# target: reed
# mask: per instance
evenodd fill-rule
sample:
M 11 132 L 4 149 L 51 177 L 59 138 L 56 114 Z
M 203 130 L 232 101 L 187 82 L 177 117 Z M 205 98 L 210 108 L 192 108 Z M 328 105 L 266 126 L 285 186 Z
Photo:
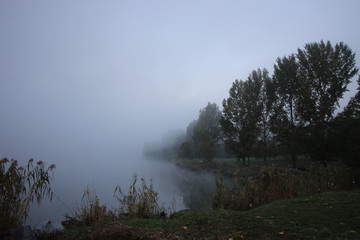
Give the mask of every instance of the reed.
M 140 179 L 141 183 L 141 187 L 136 187 L 137 179 L 137 175 L 134 173 L 132 181 L 126 195 L 119 186 L 115 187 L 114 196 L 119 202 L 120 206 L 118 210 L 118 215 L 126 215 L 132 218 L 151 218 L 158 217 L 165 211 L 164 207 L 160 206 L 158 203 L 158 192 L 154 190 L 153 185 L 151 180 L 149 185 L 147 184 L 144 178 Z
M 99 198 L 96 193 L 95 190 L 91 190 L 87 187 L 86 187 L 83 194 L 82 201 L 82 205 L 78 212 L 77 211 L 75 219 L 79 221 L 83 224 L 87 226 L 98 226 L 105 223 L 115 220 L 115 216 L 111 210 L 108 210 L 106 206 L 101 204 Z
M 309 168 L 304 171 L 275 165 L 267 167 L 262 167 L 258 175 L 254 179 L 238 178 L 234 182 L 226 183 L 221 179 L 216 179 L 216 189 L 212 201 L 213 208 L 220 208 L 236 210 L 247 210 L 276 200 L 303 197 L 323 192 L 332 191 L 347 190 L 360 187 L 359 176 L 359 170 L 352 170 L 342 163 L 336 162 L 330 163 L 325 166 L 319 163 L 312 164 Z
M 43 161 L 34 162 L 31 158 L 25 166 L 19 166 L 17 160 L 4 158 L 0 161 L 0 226 L 4 228 L 8 228 L 22 225 L 26 220 L 28 216 L 31 204 L 36 201 L 39 205 L 44 197 L 49 197 L 52 201 L 53 191 L 52 193 L 50 182 L 52 178 L 51 172 L 57 167 L 53 164 L 46 168 Z

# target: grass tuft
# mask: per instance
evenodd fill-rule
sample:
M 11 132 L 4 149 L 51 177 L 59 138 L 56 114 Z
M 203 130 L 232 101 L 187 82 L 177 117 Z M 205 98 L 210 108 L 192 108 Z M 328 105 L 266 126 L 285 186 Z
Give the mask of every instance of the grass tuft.
M 91 191 L 88 187 L 86 187 L 82 198 L 82 208 L 81 206 L 80 211 L 77 215 L 77 220 L 87 226 L 99 226 L 103 224 L 115 220 L 115 215 L 111 212 L 113 211 L 107 210 L 106 206 L 101 204 L 99 198 L 96 194 L 95 191 Z
M 143 177 L 141 180 L 141 188 L 137 188 L 136 184 L 137 182 L 137 176 L 135 173 L 133 176 L 132 182 L 126 195 L 119 186 L 116 187 L 114 193 L 115 198 L 119 201 L 120 207 L 118 213 L 119 216 L 123 216 L 125 215 L 131 218 L 157 218 L 161 216 L 159 215 L 165 214 L 165 208 L 158 204 L 158 192 L 154 190 L 152 182 L 148 185 Z

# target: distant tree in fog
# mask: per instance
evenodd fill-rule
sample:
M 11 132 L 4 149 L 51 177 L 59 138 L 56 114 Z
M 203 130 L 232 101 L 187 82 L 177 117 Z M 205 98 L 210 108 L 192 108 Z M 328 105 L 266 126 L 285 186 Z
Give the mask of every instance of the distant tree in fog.
M 161 142 L 156 142 L 144 144 L 143 155 L 149 158 L 155 159 L 170 160 L 178 157 L 178 153 L 179 147 L 186 139 L 186 135 L 184 131 L 182 130 L 172 130 L 163 135 L 162 140 Z
M 221 117 L 221 112 L 218 107 L 215 103 L 208 103 L 206 107 L 200 110 L 198 119 L 193 121 L 188 125 L 187 130 L 187 139 L 180 145 L 179 150 L 179 156 L 187 158 L 201 158 L 207 160 L 211 160 L 215 156 L 219 141 L 221 137 L 220 134 L 220 125 L 219 121 Z
M 186 136 L 187 140 L 191 141 L 193 139 L 194 131 L 194 127 L 196 126 L 197 122 L 197 120 L 193 120 L 192 123 L 191 121 L 187 127 L 186 132 Z
M 187 127 L 186 132 L 186 139 L 180 144 L 178 152 L 178 156 L 182 158 L 194 158 L 195 156 L 195 149 L 193 139 L 193 129 L 197 122 L 197 120 L 193 120 Z
M 196 153 L 198 157 L 208 160 L 210 160 L 215 156 L 216 152 L 216 148 L 218 143 L 220 139 L 220 119 L 222 114 L 218 107 L 215 103 L 208 103 L 206 107 L 200 110 L 199 117 L 194 126 L 193 127 L 193 140 L 195 148 Z

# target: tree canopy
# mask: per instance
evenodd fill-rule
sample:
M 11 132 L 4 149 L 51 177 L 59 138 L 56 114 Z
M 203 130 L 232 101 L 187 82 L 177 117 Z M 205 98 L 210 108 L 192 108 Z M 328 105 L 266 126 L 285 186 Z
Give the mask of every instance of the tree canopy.
M 179 155 L 182 157 L 193 158 L 195 157 L 209 161 L 215 156 L 217 146 L 221 137 L 220 134 L 220 119 L 222 114 L 217 105 L 209 102 L 206 107 L 200 110 L 198 119 L 190 123 L 187 128 L 187 140 L 180 145 Z
M 291 158 L 293 167 L 296 167 L 298 155 L 307 155 L 315 160 L 324 162 L 341 159 L 353 165 L 360 153 L 358 145 L 360 133 L 360 76 L 357 81 L 359 85 L 357 92 L 351 99 L 343 111 L 339 114 L 339 101 L 347 90 L 348 85 L 358 72 L 355 59 L 355 54 L 347 45 L 342 42 L 333 45 L 329 42 L 320 41 L 306 44 L 303 48 L 299 48 L 296 53 L 277 58 L 271 76 L 267 69 L 261 69 L 253 70 L 245 80 L 235 80 L 229 90 L 229 96 L 222 101 L 222 112 L 215 103 L 208 103 L 206 107 L 200 110 L 198 118 L 189 124 L 186 133 L 186 140 L 181 143 L 178 154 L 182 157 L 212 160 L 220 146 L 227 151 L 228 156 L 234 156 L 245 164 L 245 159 L 252 157 L 263 157 L 266 165 L 268 156 L 281 154 Z M 342 147 L 341 143 L 346 143 L 347 147 Z
M 314 43 L 306 44 L 304 49 L 298 49 L 297 57 L 299 68 L 299 78 L 301 82 L 301 100 L 299 103 L 299 112 L 303 121 L 311 125 L 315 125 L 319 127 L 333 120 L 335 111 L 339 105 L 339 101 L 343 96 L 351 79 L 357 74 L 358 70 L 355 65 L 355 55 L 347 45 L 341 42 L 337 44 L 333 47 L 329 41 L 326 42 L 322 41 L 319 43 Z
M 255 156 L 254 150 L 261 145 L 265 161 L 266 161 L 267 144 L 273 139 L 281 148 L 283 153 L 290 155 L 295 168 L 298 154 L 308 154 L 315 159 L 322 161 L 327 161 L 331 158 L 329 154 L 328 135 L 329 129 L 336 116 L 336 111 L 339 106 L 339 102 L 352 78 L 357 74 L 358 70 L 355 64 L 355 55 L 347 45 L 341 42 L 333 46 L 330 42 L 321 41 L 317 43 L 310 43 L 305 45 L 304 49 L 298 49 L 296 54 L 292 54 L 277 59 L 274 65 L 274 73 L 271 80 L 266 69 L 252 72 L 246 81 L 236 80 L 229 91 L 229 97 L 223 101 L 223 116 L 221 122 L 225 143 L 227 150 L 234 154 L 240 159 L 250 155 Z M 351 99 L 345 110 L 354 117 L 359 113 L 359 99 L 358 94 Z
M 266 69 L 260 70 L 259 68 L 256 72 L 255 69 L 249 76 L 246 81 L 236 80 L 233 84 L 229 92 L 229 97 L 223 101 L 223 115 L 221 122 L 226 148 L 234 154 L 235 154 L 238 159 L 242 158 L 245 162 L 245 157 L 253 155 L 257 144 L 261 139 L 263 146 L 267 144 L 269 133 L 270 107 L 269 103 L 271 98 L 269 94 L 271 92 L 266 88 L 270 86 L 271 80 Z M 266 151 L 264 147 L 262 151 Z

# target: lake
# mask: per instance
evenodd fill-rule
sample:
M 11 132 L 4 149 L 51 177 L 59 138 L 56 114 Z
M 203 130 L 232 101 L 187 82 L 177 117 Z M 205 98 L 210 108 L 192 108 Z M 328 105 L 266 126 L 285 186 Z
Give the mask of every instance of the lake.
M 64 220 L 66 214 L 72 216 L 81 206 L 84 189 L 87 187 L 95 192 L 99 198 L 101 203 L 105 205 L 110 209 L 114 209 L 120 205 L 113 196 L 114 189 L 117 185 L 121 187 L 124 192 L 127 192 L 134 174 L 138 175 L 138 184 L 143 177 L 149 185 L 151 178 L 155 190 L 159 193 L 159 199 L 158 203 L 164 207 L 170 212 L 177 211 L 187 208 L 197 209 L 207 207 L 210 203 L 202 198 L 209 198 L 209 192 L 211 192 L 214 186 L 214 178 L 211 174 L 205 173 L 194 172 L 184 169 L 180 169 L 172 164 L 161 161 L 150 160 L 145 158 L 139 157 L 128 158 L 116 161 L 109 156 L 95 159 L 89 157 L 87 162 L 74 160 L 70 161 L 55 161 L 57 166 L 54 172 L 52 184 L 54 195 L 52 202 L 45 200 L 38 206 L 35 202 L 31 208 L 30 217 L 26 222 L 32 225 L 44 220 L 59 221 Z M 172 209 L 172 203 L 175 203 L 176 208 Z

